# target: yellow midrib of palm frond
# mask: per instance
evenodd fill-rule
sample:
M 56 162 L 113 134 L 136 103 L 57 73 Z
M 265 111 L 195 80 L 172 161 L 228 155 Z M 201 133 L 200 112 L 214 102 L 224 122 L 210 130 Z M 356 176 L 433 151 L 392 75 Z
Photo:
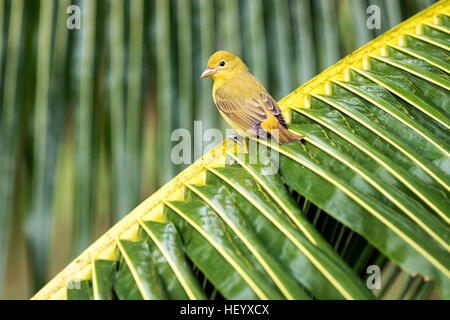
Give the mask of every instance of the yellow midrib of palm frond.
M 158 220 L 162 218 L 162 200 L 182 199 L 186 182 L 197 182 L 202 181 L 206 166 L 224 166 L 226 151 L 226 143 L 223 142 L 199 159 L 144 201 L 90 246 L 84 252 L 57 275 L 32 298 L 35 299 L 58 299 L 65 298 L 67 282 L 73 278 L 82 279 L 89 278 L 91 271 L 91 260 L 98 258 L 111 259 L 117 239 L 127 237 L 136 231 L 140 220 Z M 290 122 L 289 108 L 292 106 L 309 108 L 309 93 L 326 93 L 328 80 L 344 80 L 346 71 L 351 66 L 366 69 L 365 59 L 371 54 L 383 54 L 383 50 L 388 43 L 397 44 L 402 36 L 406 33 L 421 33 L 417 29 L 423 23 L 437 23 L 437 14 L 449 14 L 450 6 L 450 1 L 442 0 L 400 24 L 394 28 L 365 45 L 316 76 L 283 99 L 278 103 L 285 113 L 286 119 Z

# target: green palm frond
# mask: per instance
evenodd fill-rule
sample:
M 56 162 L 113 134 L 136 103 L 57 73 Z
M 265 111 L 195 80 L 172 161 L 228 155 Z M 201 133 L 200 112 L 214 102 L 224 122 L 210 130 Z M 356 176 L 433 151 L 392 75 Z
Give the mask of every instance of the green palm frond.
M 436 283 L 440 298 L 450 298 L 450 262 L 448 258 L 450 245 L 449 152 L 449 82 L 448 53 L 450 49 L 449 1 L 443 1 L 427 9 L 371 42 L 331 67 L 280 101 L 292 130 L 306 137 L 304 142 L 278 146 L 262 139 L 255 147 L 268 146 L 270 155 L 260 154 L 256 163 L 247 156 L 235 152 L 234 146 L 224 142 L 189 167 L 126 216 L 35 295 L 34 299 L 201 299 L 222 297 L 228 299 L 426 299 Z M 368 266 L 379 266 L 382 273 L 381 289 L 367 289 Z

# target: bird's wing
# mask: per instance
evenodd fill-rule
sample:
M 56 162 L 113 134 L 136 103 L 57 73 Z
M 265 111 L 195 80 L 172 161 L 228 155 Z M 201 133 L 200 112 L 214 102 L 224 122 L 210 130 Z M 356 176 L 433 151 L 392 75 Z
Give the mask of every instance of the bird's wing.
M 256 130 L 260 128 L 260 123 L 267 119 L 266 113 L 259 103 L 255 103 L 254 101 L 244 100 L 230 100 L 216 97 L 216 104 L 219 110 L 225 115 L 234 123 L 243 129 L 254 129 Z
M 267 110 L 271 112 L 277 119 L 280 124 L 287 129 L 287 125 L 283 116 L 280 108 L 277 103 L 269 93 L 265 92 L 259 94 L 260 98 L 260 99 Z
M 244 129 L 253 129 L 257 130 L 260 129 L 260 124 L 264 121 L 268 119 L 268 114 L 266 110 L 276 117 L 278 121 L 282 126 L 288 128 L 283 117 L 281 110 L 273 98 L 266 92 L 260 93 L 258 97 L 254 97 L 250 99 L 241 100 L 227 99 L 220 97 L 220 95 L 216 95 L 216 104 L 220 111 L 230 118 L 232 121 Z

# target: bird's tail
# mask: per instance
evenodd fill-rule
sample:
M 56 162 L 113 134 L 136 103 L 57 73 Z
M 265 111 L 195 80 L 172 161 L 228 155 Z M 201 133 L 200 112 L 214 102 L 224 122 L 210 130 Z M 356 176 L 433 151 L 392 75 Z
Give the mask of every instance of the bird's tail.
M 278 130 L 279 136 L 278 134 L 278 139 L 275 134 L 274 136 L 276 140 L 277 140 L 279 144 L 286 144 L 288 143 L 302 140 L 304 138 L 303 136 L 290 131 L 289 130 L 285 128 L 282 128 Z

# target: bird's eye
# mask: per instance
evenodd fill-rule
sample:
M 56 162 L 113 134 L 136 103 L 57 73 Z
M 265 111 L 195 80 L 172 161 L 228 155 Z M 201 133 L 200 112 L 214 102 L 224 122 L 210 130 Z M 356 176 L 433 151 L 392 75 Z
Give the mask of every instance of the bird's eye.
M 225 61 L 223 60 L 222 59 L 219 63 L 219 65 L 223 67 L 224 65 L 225 67 Z

